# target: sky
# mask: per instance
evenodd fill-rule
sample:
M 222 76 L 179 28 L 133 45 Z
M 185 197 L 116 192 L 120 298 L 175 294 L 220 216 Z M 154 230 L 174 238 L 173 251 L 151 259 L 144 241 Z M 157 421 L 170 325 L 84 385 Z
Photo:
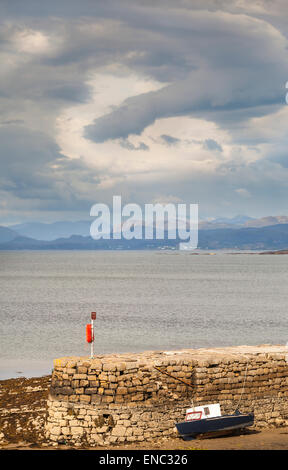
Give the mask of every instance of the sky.
M 36 0 L 0 0 L 0 226 L 27 221 L 89 220 L 91 206 L 96 203 L 112 204 L 113 195 L 121 195 L 123 203 L 176 203 L 199 204 L 199 218 L 228 217 L 243 214 L 253 217 L 272 215 L 287 215 L 288 177 L 288 106 L 286 101 L 288 74 L 288 6 L 286 0 L 261 0 L 253 2 L 244 0 L 95 0 L 51 0 L 47 3 Z

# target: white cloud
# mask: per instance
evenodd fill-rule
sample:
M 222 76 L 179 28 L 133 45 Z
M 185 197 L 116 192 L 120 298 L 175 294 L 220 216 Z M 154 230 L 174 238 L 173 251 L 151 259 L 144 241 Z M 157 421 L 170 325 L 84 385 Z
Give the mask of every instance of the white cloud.
M 21 53 L 26 53 L 34 55 L 45 54 L 51 52 L 52 48 L 51 39 L 47 35 L 40 31 L 28 29 L 23 29 L 25 30 L 16 31 L 12 40 L 15 45 L 16 49 Z
M 235 192 L 241 196 L 242 197 L 246 197 L 244 198 L 251 197 L 251 195 L 249 191 L 247 189 L 243 188 L 238 188 L 234 190 L 236 191 Z

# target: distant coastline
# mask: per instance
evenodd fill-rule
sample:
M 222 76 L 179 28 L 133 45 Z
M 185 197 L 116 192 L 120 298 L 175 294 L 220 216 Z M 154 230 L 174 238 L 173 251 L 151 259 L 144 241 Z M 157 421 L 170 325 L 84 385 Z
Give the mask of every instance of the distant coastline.
M 288 250 L 279 250 L 275 251 L 269 251 L 258 253 L 262 255 L 268 255 L 266 254 L 273 255 L 286 255 L 288 254 Z
M 119 240 L 113 238 L 111 233 L 111 239 L 104 239 L 94 240 L 90 236 L 76 235 L 49 240 L 37 239 L 21 235 L 14 230 L 0 226 L 0 250 L 4 251 L 19 250 L 178 250 L 179 243 L 184 240 L 176 239 L 169 239 L 165 231 L 163 239 L 137 239 L 127 240 L 123 238 Z M 272 226 L 259 227 L 200 229 L 198 233 L 198 250 L 209 251 L 229 250 L 240 251 L 264 252 L 274 254 L 287 254 L 288 250 L 288 224 L 277 224 Z

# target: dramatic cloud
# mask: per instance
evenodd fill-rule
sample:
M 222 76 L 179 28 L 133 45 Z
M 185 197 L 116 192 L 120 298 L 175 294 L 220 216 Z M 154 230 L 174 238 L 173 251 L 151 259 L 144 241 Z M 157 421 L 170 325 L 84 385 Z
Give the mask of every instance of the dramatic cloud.
M 1 167 L 0 184 L 2 201 L 5 197 L 6 203 L 3 207 L 13 213 L 21 210 L 26 212 L 32 209 L 40 211 L 72 211 L 88 210 L 93 200 L 93 194 L 99 182 L 99 178 L 93 168 L 89 168 L 81 159 L 73 160 L 69 159 L 62 154 L 57 144 L 48 136 L 41 133 L 28 130 L 23 127 L 9 126 L 0 128 L 0 139 L 1 143 L 0 162 Z
M 185 78 L 176 80 L 159 90 L 128 98 L 112 111 L 98 118 L 85 129 L 86 136 L 96 142 L 103 142 L 109 139 L 126 138 L 132 134 L 140 135 L 145 128 L 159 119 L 175 116 L 191 115 L 211 119 L 220 123 L 226 120 L 229 112 L 229 119 L 238 122 L 251 117 L 269 113 L 276 106 L 283 106 L 283 86 L 288 73 L 288 63 L 286 57 L 287 40 L 280 32 L 266 22 L 243 15 L 233 15 L 221 12 L 214 13 L 206 12 L 193 12 L 193 14 L 175 14 L 173 24 L 171 14 L 163 14 L 160 30 L 168 33 L 169 28 L 170 38 L 176 35 L 174 49 L 177 43 L 182 46 L 181 50 L 186 63 Z M 193 44 L 193 48 L 188 49 L 188 43 Z M 166 76 L 166 81 L 170 79 L 169 72 Z M 178 29 L 181 20 L 182 30 Z M 171 67 L 176 66 L 172 62 Z
M 288 109 L 285 99 L 288 76 L 288 23 L 285 0 L 260 0 L 254 4 L 245 0 L 178 0 L 120 0 L 92 1 L 60 0 L 43 3 L 36 0 L 1 0 L 0 55 L 1 64 L 0 87 L 0 164 L 0 223 L 23 219 L 86 218 L 93 202 L 111 202 L 113 194 L 121 194 L 125 201 L 142 203 L 158 200 L 176 200 L 199 203 L 201 216 L 232 215 L 242 212 L 252 216 L 283 213 L 288 194 L 288 172 L 287 141 Z

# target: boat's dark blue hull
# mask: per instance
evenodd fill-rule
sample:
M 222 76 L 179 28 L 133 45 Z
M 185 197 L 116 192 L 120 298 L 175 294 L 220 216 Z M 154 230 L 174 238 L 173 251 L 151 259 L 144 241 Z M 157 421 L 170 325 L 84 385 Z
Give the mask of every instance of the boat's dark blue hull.
M 230 431 L 243 428 L 254 425 L 254 413 L 242 414 L 238 413 L 240 414 L 226 415 L 217 417 L 183 422 L 175 424 L 178 431 L 183 438 L 188 440 L 200 434 L 223 431 Z

